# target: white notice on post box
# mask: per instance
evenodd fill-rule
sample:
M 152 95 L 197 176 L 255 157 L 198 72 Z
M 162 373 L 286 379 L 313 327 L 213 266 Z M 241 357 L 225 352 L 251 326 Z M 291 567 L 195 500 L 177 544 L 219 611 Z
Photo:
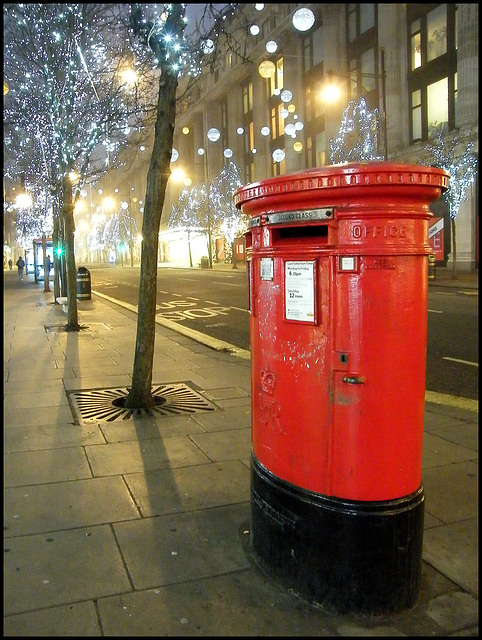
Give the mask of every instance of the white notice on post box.
M 308 322 L 314 322 L 314 261 L 287 261 L 285 264 L 285 316 L 287 320 L 292 320 Z
M 273 280 L 274 271 L 273 262 L 273 258 L 260 258 L 260 276 L 261 280 Z

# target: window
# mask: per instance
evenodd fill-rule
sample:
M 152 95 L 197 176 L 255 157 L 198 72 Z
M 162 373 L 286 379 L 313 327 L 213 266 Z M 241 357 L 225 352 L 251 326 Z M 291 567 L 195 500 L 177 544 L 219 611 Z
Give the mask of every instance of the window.
M 245 181 L 247 185 L 248 184 L 254 181 L 254 162 L 252 161 L 248 163 L 245 163 L 244 168 Z
M 441 56 L 447 52 L 447 10 L 446 5 L 441 5 L 427 14 L 427 61 L 430 61 Z
M 375 48 L 371 47 L 360 54 L 358 58 L 349 60 L 350 92 L 351 99 L 355 100 L 362 96 L 367 100 L 367 104 L 370 109 L 378 108 L 378 84 Z
M 371 29 L 374 28 L 376 23 L 375 8 L 375 4 L 347 4 L 347 30 L 348 42 L 352 42 Z
M 282 175 L 286 172 L 286 160 L 284 159 L 280 162 L 276 162 L 272 159 L 272 177 L 276 177 Z
M 303 71 L 305 75 L 312 69 L 323 62 L 323 26 L 322 24 L 314 31 L 305 36 L 302 40 L 303 60 Z
M 251 156 L 254 145 L 254 125 L 253 121 L 252 121 L 244 125 L 244 153 Z
M 285 149 L 284 128 L 284 119 L 281 117 L 280 112 L 284 107 L 283 103 L 275 106 L 271 107 L 271 141 L 270 150 L 272 154 L 275 149 Z M 285 171 L 286 165 L 285 159 L 281 162 L 276 162 L 272 158 L 272 176 L 282 175 Z
M 378 33 L 377 29 L 378 13 L 378 5 L 368 4 L 359 5 L 349 4 L 346 9 L 347 64 L 349 79 L 349 98 L 356 101 L 361 97 L 365 98 L 369 110 L 380 109 L 382 97 L 380 61 L 378 51 Z
M 283 87 L 283 80 L 284 62 L 282 57 L 275 62 L 276 68 L 274 73 L 266 82 L 268 94 L 267 98 L 268 108 L 266 115 L 269 119 L 270 131 L 270 148 L 271 154 L 275 149 L 279 148 L 284 150 L 285 146 L 284 133 L 284 120 L 279 113 L 284 107 L 284 103 L 280 103 L 279 94 Z M 277 163 L 272 158 L 272 176 L 280 175 L 280 172 L 284 172 L 285 162 Z
M 248 183 L 253 180 L 253 173 L 254 169 L 252 149 L 254 148 L 254 133 L 253 110 L 253 84 L 251 80 L 247 80 L 245 84 L 241 86 L 243 107 L 243 129 L 244 165 L 245 176 Z
M 427 85 L 427 120 L 429 131 L 438 124 L 448 124 L 448 103 L 447 99 L 448 93 L 448 78 L 443 78 L 443 79 L 431 84 Z
M 422 124 L 421 101 L 421 90 L 417 90 L 412 93 L 412 134 L 413 140 L 421 140 L 422 136 Z
M 246 115 L 253 111 L 253 85 L 251 81 L 242 87 L 243 103 L 243 114 Z
M 411 28 L 412 32 L 411 37 L 411 70 L 416 69 L 420 67 L 422 63 L 421 52 L 421 39 L 420 24 L 420 20 L 417 20 L 412 23 Z
M 284 135 L 284 118 L 281 117 L 281 110 L 285 108 L 283 103 L 271 109 L 271 139 L 274 140 Z
M 270 88 L 270 94 L 271 96 L 275 95 L 275 90 L 282 90 L 283 86 L 283 58 L 277 59 L 275 73 L 269 78 Z
M 228 104 L 227 99 L 228 98 L 224 97 L 221 102 L 221 136 L 222 148 L 225 149 L 229 147 L 229 134 L 228 111 Z
M 362 34 L 374 27 L 375 23 L 375 17 L 374 4 L 359 4 L 360 18 L 360 34 Z
M 407 5 L 407 13 L 409 34 L 409 58 L 410 70 L 408 77 L 411 113 L 411 142 L 428 140 L 435 126 L 443 125 L 450 130 L 454 128 L 456 119 L 457 91 L 457 77 L 456 73 L 457 61 L 457 13 L 455 4 L 425 5 L 413 5 Z

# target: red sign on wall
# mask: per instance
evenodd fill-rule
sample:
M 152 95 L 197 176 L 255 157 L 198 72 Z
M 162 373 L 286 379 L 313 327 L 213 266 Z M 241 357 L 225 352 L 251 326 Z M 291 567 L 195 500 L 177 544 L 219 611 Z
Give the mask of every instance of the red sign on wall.
M 433 217 L 429 224 L 429 243 L 432 248 L 433 255 L 435 255 L 436 261 L 444 261 L 444 221 L 443 217 Z

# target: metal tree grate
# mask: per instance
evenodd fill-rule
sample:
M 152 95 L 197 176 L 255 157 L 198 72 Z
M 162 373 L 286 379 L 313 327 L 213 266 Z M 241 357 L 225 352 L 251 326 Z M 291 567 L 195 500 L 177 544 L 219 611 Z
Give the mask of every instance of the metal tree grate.
M 82 423 L 122 421 L 137 418 L 159 415 L 163 416 L 182 415 L 206 411 L 213 411 L 216 407 L 197 392 L 184 383 L 153 385 L 151 391 L 156 404 L 150 408 L 124 408 L 124 401 L 129 392 L 129 388 L 119 388 L 74 392 L 68 394 L 74 411 Z

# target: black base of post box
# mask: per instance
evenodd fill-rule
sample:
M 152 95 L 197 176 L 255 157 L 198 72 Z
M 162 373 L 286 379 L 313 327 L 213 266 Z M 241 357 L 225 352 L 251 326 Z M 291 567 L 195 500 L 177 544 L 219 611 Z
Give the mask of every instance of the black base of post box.
M 398 499 L 376 502 L 353 501 L 324 496 L 298 487 L 275 476 L 252 455 L 251 462 L 251 547 L 256 563 L 271 577 L 300 597 L 338 614 L 353 613 L 378 615 L 400 611 L 414 606 L 420 596 L 424 515 L 423 485 L 411 495 Z

